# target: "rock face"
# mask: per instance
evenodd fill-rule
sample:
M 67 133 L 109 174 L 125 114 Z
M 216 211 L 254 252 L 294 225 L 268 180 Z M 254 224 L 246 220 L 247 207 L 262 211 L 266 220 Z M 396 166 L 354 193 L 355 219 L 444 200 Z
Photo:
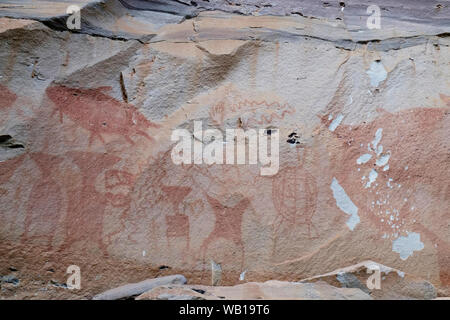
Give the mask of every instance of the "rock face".
M 173 276 L 169 276 L 152 279 L 145 280 L 138 283 L 130 284 L 125 285 L 120 287 L 108 290 L 93 297 L 93 300 L 111 300 L 126 299 L 143 294 L 143 293 L 151 290 L 156 287 L 164 285 L 173 284 L 185 284 L 187 281 L 185 277 L 181 275 L 175 275 Z
M 259 299 L 274 300 L 371 300 L 371 296 L 356 288 L 339 288 L 323 283 L 298 283 L 278 281 L 273 280 L 262 283 L 250 282 L 234 286 L 222 287 L 194 286 L 190 285 L 178 286 L 163 286 L 157 287 L 137 297 L 136 300 L 255 300 Z
M 370 261 L 366 261 L 349 267 L 339 269 L 326 274 L 317 276 L 301 281 L 303 283 L 308 283 L 325 282 L 333 286 L 347 288 L 357 288 L 372 296 L 375 299 L 435 299 L 437 295 L 436 290 L 432 284 L 424 280 L 405 273 L 401 271 Z
M 17 285 L 1 286 L 0 295 L 7 297 L 90 297 L 109 288 L 158 276 L 181 273 L 192 283 L 211 284 L 211 260 L 221 268 L 219 285 L 234 285 L 242 281 L 301 280 L 366 260 L 376 261 L 432 283 L 441 294 L 450 294 L 450 36 L 450 1 L 379 1 L 381 12 L 380 29 L 368 29 L 368 3 L 299 1 L 234 1 L 162 1 L 115 0 L 101 1 L 80 1 L 81 30 L 67 30 L 67 1 L 26 1 L 4 0 L 0 11 L 0 276 L 8 276 L 13 266 Z M 262 130 L 265 136 L 279 136 L 279 167 L 273 175 L 261 175 L 262 164 L 175 164 L 171 153 L 176 143 L 171 138 L 175 129 L 187 129 L 202 146 L 194 120 L 199 122 L 203 130 L 214 129 L 225 135 L 227 129 Z M 69 290 L 65 284 L 69 265 L 79 265 L 81 272 L 81 290 Z

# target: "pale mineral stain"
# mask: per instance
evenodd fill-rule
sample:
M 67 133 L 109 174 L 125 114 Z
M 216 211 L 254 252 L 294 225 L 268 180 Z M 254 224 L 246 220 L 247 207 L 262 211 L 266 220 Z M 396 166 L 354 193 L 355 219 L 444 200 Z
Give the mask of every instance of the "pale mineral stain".
M 372 62 L 370 68 L 366 73 L 369 75 L 371 86 L 376 87 L 378 87 L 379 83 L 383 81 L 387 78 L 387 72 L 382 63 L 377 61 L 373 61 L 375 62 Z
M 420 251 L 424 248 L 424 244 L 420 241 L 420 234 L 413 232 L 409 233 L 407 237 L 403 236 L 401 236 L 393 242 L 393 251 L 399 253 L 402 260 L 405 260 L 412 255 L 414 251 Z
M 379 145 L 377 149 L 376 154 L 378 157 L 383 151 L 383 146 L 381 145 Z
M 336 178 L 333 177 L 333 182 L 332 180 L 331 188 L 333 192 L 333 195 L 336 201 L 336 205 L 345 213 L 351 216 L 346 223 L 350 230 L 354 230 L 355 226 L 361 221 L 358 215 L 358 209 L 354 203 L 351 200 L 345 191 L 342 187 L 338 182 Z
M 366 184 L 365 188 L 369 188 L 373 182 L 375 182 L 378 176 L 378 174 L 376 170 L 372 169 L 369 174 L 369 180 Z
M 240 281 L 244 281 L 245 280 L 245 276 L 247 271 L 246 269 L 245 271 L 243 271 L 240 275 L 239 279 Z
M 358 158 L 356 162 L 358 163 L 356 164 L 364 164 L 368 162 L 372 157 L 372 155 L 370 154 L 364 154 L 362 155 Z
M 329 126 L 329 130 L 333 132 L 339 125 L 343 119 L 345 117 L 341 114 L 338 114 L 336 118 L 333 120 Z
M 392 189 L 394 187 L 389 183 L 393 181 L 393 179 L 391 178 L 389 178 L 386 184 L 387 184 L 388 187 Z
M 378 128 L 380 129 L 376 129 L 378 130 L 376 131 L 374 140 L 372 142 L 373 150 L 377 150 L 377 146 L 379 142 L 380 142 L 382 137 L 382 133 L 383 129 L 382 128 Z
M 383 154 L 385 155 L 381 155 L 376 161 L 376 165 L 380 167 L 382 167 L 386 165 L 387 165 L 388 162 L 390 157 L 390 154 Z

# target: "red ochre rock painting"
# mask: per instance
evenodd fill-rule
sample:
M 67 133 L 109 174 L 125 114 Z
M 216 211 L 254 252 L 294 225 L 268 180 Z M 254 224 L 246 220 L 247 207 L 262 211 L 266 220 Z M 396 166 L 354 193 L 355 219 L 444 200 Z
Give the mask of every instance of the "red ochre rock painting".
M 111 242 L 112 237 L 123 231 L 125 215 L 128 211 L 131 198 L 129 194 L 136 177 L 129 172 L 111 168 L 122 159 L 109 154 L 72 151 L 59 156 L 47 154 L 40 152 L 30 153 L 29 157 L 39 170 L 40 178 L 36 178 L 27 202 L 22 243 L 34 243 L 48 246 L 49 251 L 56 247 L 52 242 L 57 231 L 61 230 L 64 238 L 61 245 L 58 245 L 60 251 L 76 250 L 72 246 L 76 244 L 80 245 L 84 244 L 86 248 L 95 246 L 107 255 L 107 247 Z M 108 233 L 103 227 L 107 206 L 121 209 L 123 213 L 117 226 L 113 231 Z M 70 185 L 68 180 L 61 176 L 63 171 L 57 168 L 64 161 L 73 162 L 79 172 L 80 179 L 79 184 L 75 181 Z M 10 176 L 14 170 L 22 161 L 25 155 L 8 163 L 8 170 L 3 171 L 0 164 L 0 172 L 5 172 Z M 96 180 L 104 172 L 104 192 L 97 191 Z M 2 180 L 7 179 L 8 175 L 2 174 Z
M 241 199 L 233 206 L 224 205 L 218 200 L 208 195 L 206 195 L 207 200 L 213 211 L 215 218 L 213 230 L 209 233 L 208 237 L 204 239 L 201 246 L 201 250 L 204 261 L 209 246 L 215 241 L 221 239 L 230 241 L 235 245 L 239 247 L 241 251 L 241 270 L 244 265 L 245 251 L 242 235 L 242 227 L 243 215 L 250 204 L 250 200 L 246 198 Z
M 250 127 L 256 127 L 264 125 L 273 124 L 274 121 L 279 120 L 283 120 L 287 115 L 295 113 L 295 109 L 287 103 L 281 103 L 276 101 L 256 100 L 244 99 L 235 103 L 227 103 L 223 101 L 220 102 L 211 107 L 209 113 L 211 120 L 217 125 L 222 125 L 226 119 L 238 117 L 240 121 L 239 125 L 245 128 Z
M 308 147 L 297 145 L 291 149 L 292 153 L 285 156 L 284 159 L 289 158 L 284 165 L 280 165 L 280 169 L 278 173 L 271 178 L 271 199 L 275 210 L 274 219 L 272 223 L 272 249 L 271 253 L 273 261 L 284 260 L 287 256 L 279 250 L 286 247 L 287 240 L 292 244 L 292 248 L 299 244 L 305 247 L 313 247 L 319 243 L 329 238 L 321 236 L 320 231 L 314 223 L 313 219 L 317 213 L 317 203 L 319 188 L 314 173 L 307 164 L 312 159 L 316 159 L 315 156 Z M 328 214 L 326 219 L 332 219 Z M 284 245 L 279 243 L 284 241 Z
M 176 167 L 171 161 L 169 151 L 158 157 L 140 177 L 115 167 L 122 159 L 114 155 L 99 153 L 74 151 L 63 154 L 66 162 L 72 162 L 79 169 L 81 183 L 64 196 L 56 178 L 57 173 L 48 173 L 61 163 L 61 157 L 35 152 L 29 156 L 38 168 L 42 178 L 32 189 L 26 215 L 24 242 L 41 236 L 50 247 L 57 221 L 62 219 L 66 236 L 60 249 L 70 249 L 76 243 L 96 246 L 107 255 L 110 242 L 103 226 L 107 206 L 123 208 L 126 213 L 120 218 L 135 224 L 142 223 L 138 216 L 159 215 L 153 208 L 163 208 L 164 216 L 159 220 L 169 248 L 172 241 L 186 239 L 185 251 L 195 250 L 203 259 L 216 241 L 223 240 L 237 247 L 242 257 L 242 266 L 245 258 L 244 240 L 242 230 L 243 216 L 251 204 L 247 195 L 239 195 L 240 199 L 230 206 L 225 195 L 211 191 L 214 184 L 225 190 L 232 183 L 221 176 L 214 177 L 217 172 L 206 166 L 194 166 Z M 355 126 L 339 125 L 334 132 L 327 131 L 333 138 L 329 141 L 331 154 L 330 163 L 335 176 L 359 209 L 360 218 L 375 225 L 381 234 L 389 232 L 392 238 L 391 227 L 383 222 L 372 206 L 378 196 L 386 196 L 391 190 L 387 184 L 392 176 L 392 185 L 402 185 L 401 192 L 389 193 L 393 202 L 401 203 L 402 197 L 414 198 L 413 192 L 404 195 L 402 190 L 409 189 L 416 191 L 413 186 L 425 184 L 429 186 L 436 201 L 445 201 L 449 195 L 442 193 L 444 183 L 449 180 L 446 145 L 442 142 L 448 131 L 448 109 L 427 109 L 419 108 L 391 114 L 384 112 L 374 121 Z M 312 221 L 316 210 L 317 194 L 317 184 L 313 175 L 301 165 L 282 167 L 275 177 L 259 180 L 255 183 L 271 182 L 271 193 L 276 219 L 274 225 L 281 230 L 281 225 L 305 227 L 305 232 L 311 239 L 319 235 Z M 407 230 L 421 233 L 422 238 L 437 244 L 436 251 L 441 269 L 441 283 L 448 283 L 448 241 L 440 228 L 419 220 L 418 211 L 424 211 L 428 217 L 429 212 L 417 203 L 417 212 L 409 210 L 411 204 L 398 206 L 399 219 L 407 222 L 398 230 L 399 234 Z M 199 247 L 191 248 L 191 211 L 186 209 L 188 196 L 190 201 L 202 199 L 204 208 L 213 215 L 212 228 L 202 236 Z M 383 145 L 384 150 L 380 154 L 389 153 L 389 169 L 385 171 L 376 165 L 376 148 L 370 146 L 379 127 L 384 129 L 378 145 Z M 361 181 L 361 177 L 374 167 L 378 170 L 377 188 L 364 188 L 367 181 Z M 372 153 L 372 159 L 366 163 L 358 166 L 356 161 L 363 153 Z M 104 193 L 97 190 L 96 181 L 99 174 L 104 174 Z M 43 213 L 44 219 L 38 220 L 39 212 L 47 211 L 50 206 L 58 209 L 56 213 Z M 3 163 L 0 167 L 0 179 L 7 181 L 11 174 L 1 170 Z M 131 199 L 142 200 L 143 207 L 130 206 Z M 20 158 L 7 161 L 11 167 L 20 166 Z M 435 208 L 435 215 L 445 219 L 445 213 L 438 211 L 438 205 L 432 204 Z M 322 119 L 323 124 L 328 127 L 331 121 L 326 114 Z M 136 184 L 140 179 L 142 184 L 136 189 Z M 408 175 L 412 175 L 414 180 L 408 181 Z M 41 224 L 45 224 L 45 228 L 37 229 Z M 428 171 L 422 168 L 439 168 Z M 124 223 L 117 232 L 123 231 Z M 232 182 L 239 181 L 239 175 Z M 152 230 L 148 225 L 147 232 Z M 388 188 L 382 190 L 382 185 Z
M 105 172 L 105 190 L 107 190 L 106 196 L 114 207 L 127 207 L 131 200 L 130 196 L 130 192 L 132 188 L 135 181 L 135 175 L 123 170 L 112 169 Z
M 278 232 L 282 225 L 291 227 L 297 225 L 305 225 L 307 228 L 307 233 L 310 238 L 317 237 L 317 230 L 314 226 L 312 220 L 316 210 L 317 194 L 317 186 L 314 177 L 302 167 L 284 167 L 278 174 L 274 176 L 272 184 L 272 199 L 277 212 L 277 218 L 274 224 Z
M 119 218 L 118 225 L 116 222 L 116 230 L 114 230 L 105 235 L 105 240 L 107 244 L 112 244 L 114 236 L 115 237 L 125 230 L 127 218 L 129 217 L 130 211 L 130 205 L 132 200 L 131 193 L 136 180 L 136 176 L 124 170 L 111 169 L 106 171 L 105 172 L 105 180 L 104 184 L 106 193 L 105 194 L 106 202 L 115 208 L 119 208 L 121 211 Z
M 172 163 L 169 152 L 159 154 L 139 178 L 135 185 L 129 220 L 130 240 L 130 246 L 134 247 L 139 244 L 138 240 L 146 239 L 145 250 L 155 252 L 164 250 L 167 259 L 180 259 L 178 255 L 181 249 L 186 253 L 183 257 L 183 261 L 193 264 L 203 261 L 211 246 L 219 240 L 224 241 L 230 245 L 235 246 L 242 257 L 240 263 L 243 264 L 244 248 L 242 230 L 243 216 L 251 201 L 242 197 L 236 192 L 231 195 L 217 195 L 213 192 L 231 185 L 221 180 L 216 180 L 204 166 L 189 165 L 185 166 L 177 166 Z M 217 199 L 228 198 L 233 196 L 232 203 L 235 199 L 238 203 L 230 206 L 223 204 Z M 197 225 L 202 219 L 202 214 L 207 216 L 203 219 L 207 228 L 203 230 Z M 166 263 L 179 263 L 172 261 L 162 261 Z M 196 223 L 192 223 L 192 218 Z
M 326 131 L 334 136 L 335 141 L 329 141 L 329 148 L 334 175 L 358 209 L 362 224 L 367 221 L 374 225 L 383 239 L 395 240 L 400 236 L 404 236 L 409 232 L 417 232 L 428 250 L 436 250 L 440 270 L 440 277 L 443 284 L 449 285 L 449 250 L 450 236 L 448 224 L 442 222 L 447 221 L 450 196 L 448 185 L 450 178 L 449 144 L 450 128 L 450 108 L 415 108 L 392 113 L 380 109 L 381 115 L 373 121 L 353 126 L 341 124 L 332 132 Z M 358 164 L 358 159 L 365 154 L 372 156 L 368 161 Z M 321 118 L 324 125 L 328 127 L 332 120 L 326 115 Z M 369 177 L 373 170 L 377 174 L 376 179 L 371 182 Z
M 22 242 L 27 242 L 32 241 L 37 243 L 37 239 L 43 239 L 47 242 L 43 244 L 51 248 L 54 235 L 60 223 L 60 218 L 64 211 L 64 199 L 65 195 L 62 192 L 61 186 L 52 176 L 52 172 L 57 170 L 58 165 L 65 159 L 61 157 L 40 153 L 31 153 L 30 157 L 38 167 L 41 174 L 41 176 L 33 186 L 28 200 L 25 220 L 24 224 L 25 228 L 22 238 Z
M 168 200 L 172 203 L 174 212 L 172 215 L 167 215 L 165 216 L 167 228 L 166 230 L 166 234 L 170 247 L 170 239 L 173 238 L 183 237 L 186 238 L 186 250 L 189 251 L 190 247 L 190 229 L 189 218 L 187 215 L 180 213 L 179 207 L 186 197 L 192 190 L 192 187 L 172 186 L 163 186 L 161 187 Z
M 63 122 L 63 116 L 67 117 L 77 125 L 89 131 L 90 133 L 89 144 L 92 144 L 96 137 L 104 143 L 103 135 L 117 134 L 133 145 L 135 144 L 132 137 L 136 135 L 140 135 L 150 141 L 154 140 L 146 131 L 150 128 L 157 128 L 158 126 L 145 118 L 134 106 L 117 100 L 104 93 L 111 87 L 101 87 L 94 89 L 83 89 L 71 88 L 59 85 L 48 87 L 46 93 L 55 106 L 55 112 L 59 112 L 61 122 Z
M 122 159 L 113 155 L 98 153 L 72 151 L 65 154 L 79 167 L 81 178 L 81 186 L 78 190 L 73 191 L 68 194 L 68 206 L 64 224 L 66 233 L 64 242 L 60 249 L 66 249 L 80 241 L 90 245 L 88 246 L 96 245 L 102 250 L 104 254 L 107 254 L 107 245 L 104 241 L 104 234 L 103 225 L 106 207 L 111 203 L 106 195 L 98 191 L 95 185 L 97 177 L 107 168 L 111 167 Z

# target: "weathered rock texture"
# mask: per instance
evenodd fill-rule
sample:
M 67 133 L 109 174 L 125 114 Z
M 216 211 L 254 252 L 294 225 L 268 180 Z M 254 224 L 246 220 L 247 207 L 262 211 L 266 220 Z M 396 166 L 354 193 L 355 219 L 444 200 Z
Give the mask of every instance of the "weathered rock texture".
M 221 266 L 221 285 L 236 284 L 240 281 L 300 280 L 370 259 L 429 281 L 443 294 L 448 293 L 450 282 L 450 1 L 381 1 L 381 30 L 366 28 L 368 2 L 345 1 L 345 7 L 336 1 L 140 1 L 136 0 L 80 1 L 82 29 L 70 31 L 65 28 L 67 1 L 5 1 L 0 5 L 0 207 L 0 276 L 12 274 L 20 281 L 1 288 L 0 296 L 11 298 L 56 297 L 90 297 L 109 288 L 155 276 L 182 273 L 193 283 L 211 284 L 211 259 Z M 171 158 L 173 128 L 193 129 L 193 120 L 201 120 L 205 128 L 280 128 L 280 170 L 275 176 L 261 176 L 257 165 L 174 165 Z M 65 287 L 67 266 L 75 264 L 81 268 L 81 290 L 70 291 Z
M 169 276 L 152 279 L 145 280 L 138 283 L 129 284 L 116 288 L 108 290 L 93 297 L 93 300 L 110 300 L 127 299 L 136 296 L 140 295 L 157 287 L 165 285 L 176 284 L 185 284 L 187 281 L 185 277 L 181 275 L 175 275 L 173 276 Z
M 325 283 L 296 283 L 271 280 L 263 283 L 250 282 L 233 286 L 222 287 L 196 286 L 189 285 L 179 286 L 160 286 L 152 289 L 136 298 L 136 300 L 256 300 L 260 299 L 279 300 L 371 300 L 370 295 L 357 288 L 338 288 Z
M 303 280 L 302 283 L 308 283 L 325 282 L 335 287 L 350 288 L 357 288 L 377 299 L 418 299 L 425 300 L 435 299 L 437 294 L 436 290 L 432 284 L 424 280 L 395 269 L 370 261 L 366 261 L 349 267 L 339 269 L 332 272 Z M 379 282 L 376 283 L 375 277 L 379 277 Z

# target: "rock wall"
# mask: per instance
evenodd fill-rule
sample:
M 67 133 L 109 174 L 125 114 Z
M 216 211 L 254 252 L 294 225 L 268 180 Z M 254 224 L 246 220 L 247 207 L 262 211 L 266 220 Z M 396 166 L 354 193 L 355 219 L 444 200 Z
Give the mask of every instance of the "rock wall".
M 221 284 L 236 284 L 243 281 L 298 280 L 370 259 L 426 279 L 444 292 L 450 288 L 450 16 L 450 1 L 381 1 L 381 29 L 367 29 L 367 2 L 305 1 L 141 1 L 135 0 L 75 1 L 81 8 L 81 30 L 67 30 L 66 1 L 4 1 L 0 11 L 0 274 L 14 273 L 21 282 L 2 289 L 1 295 L 15 298 L 44 297 L 86 297 L 114 286 L 159 275 L 183 273 L 191 283 L 211 284 L 211 260 L 222 268 Z M 173 129 L 182 128 L 193 131 L 194 120 L 202 121 L 203 129 L 255 128 L 280 131 L 279 171 L 273 176 L 260 175 L 260 165 L 175 165 L 171 158 Z M 82 277 L 81 290 L 64 290 L 68 265 L 79 265 Z

